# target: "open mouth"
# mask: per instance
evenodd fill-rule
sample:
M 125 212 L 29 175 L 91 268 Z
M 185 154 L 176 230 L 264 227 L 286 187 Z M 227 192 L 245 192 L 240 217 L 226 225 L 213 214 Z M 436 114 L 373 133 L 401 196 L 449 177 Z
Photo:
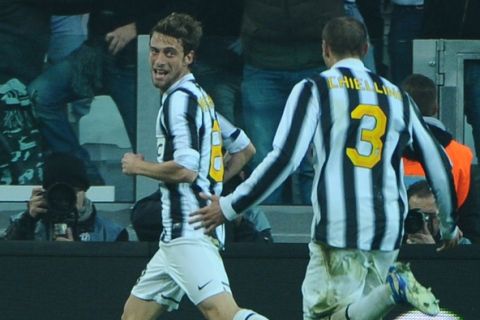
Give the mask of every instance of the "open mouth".
M 163 78 L 169 73 L 166 70 L 160 69 L 153 69 L 153 71 L 155 78 Z

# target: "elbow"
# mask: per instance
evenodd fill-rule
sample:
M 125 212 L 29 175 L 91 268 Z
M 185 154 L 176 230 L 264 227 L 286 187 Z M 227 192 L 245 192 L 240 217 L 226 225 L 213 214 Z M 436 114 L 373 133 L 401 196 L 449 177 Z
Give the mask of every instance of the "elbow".
M 180 182 L 193 183 L 197 178 L 198 174 L 197 172 L 186 169 L 184 169 L 181 174 L 179 178 Z
M 246 147 L 245 152 L 245 156 L 246 162 L 250 161 L 256 153 L 256 149 L 252 143 L 251 143 Z

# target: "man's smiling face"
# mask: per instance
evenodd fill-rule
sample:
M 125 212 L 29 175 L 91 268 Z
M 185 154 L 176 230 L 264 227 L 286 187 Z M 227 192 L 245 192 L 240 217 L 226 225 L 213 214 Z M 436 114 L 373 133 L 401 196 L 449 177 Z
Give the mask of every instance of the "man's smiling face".
M 159 33 L 154 32 L 150 40 L 150 51 L 149 56 L 152 74 L 152 80 L 155 87 L 159 88 L 162 92 L 166 91 L 169 87 L 185 75 L 190 72 L 189 66 L 193 61 L 193 50 L 186 54 L 185 53 L 181 41 L 182 40 Z

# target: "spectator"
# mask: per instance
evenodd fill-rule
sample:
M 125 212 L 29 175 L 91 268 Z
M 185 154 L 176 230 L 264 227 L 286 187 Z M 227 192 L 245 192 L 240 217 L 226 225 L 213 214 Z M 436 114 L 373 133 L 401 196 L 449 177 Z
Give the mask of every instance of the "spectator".
M 407 192 L 409 211 L 405 221 L 405 243 L 410 244 L 437 244 L 441 242 L 439 212 L 435 198 L 426 180 L 420 180 L 410 186 Z M 471 244 L 470 240 L 464 237 L 460 237 L 459 244 Z
M 68 15 L 64 16 L 60 15 L 55 15 L 51 17 L 51 21 L 50 40 L 47 53 L 47 62 L 50 64 L 55 64 L 69 55 L 69 54 L 82 45 L 87 38 L 87 27 L 89 15 L 87 14 L 81 14 L 79 15 Z
M 365 20 L 364 19 L 363 14 L 360 10 L 356 0 L 344 0 L 345 15 L 352 17 L 356 19 L 365 24 Z M 373 72 L 376 72 L 376 69 L 374 47 L 370 43 L 369 39 L 369 45 L 367 53 L 363 59 L 365 66 Z M 368 34 L 368 28 L 367 31 Z
M 421 158 L 436 196 L 441 218 L 442 250 L 453 247 L 458 243 L 459 230 L 454 221 L 456 204 L 451 173 L 447 157 L 417 115 L 413 101 L 396 86 L 366 69 L 361 60 L 368 48 L 366 29 L 359 21 L 350 17 L 339 17 L 330 20 L 323 29 L 322 36 L 323 57 L 329 69 L 312 78 L 307 78 L 295 85 L 287 101 L 273 144 L 273 148 L 247 180 L 226 196 L 200 194 L 203 200 L 210 201 L 209 205 L 192 213 L 189 223 L 210 233 L 226 220 L 234 220 L 238 213 L 261 201 L 290 175 L 303 158 L 312 140 L 316 151 L 315 183 L 311 191 L 314 214 L 311 227 L 310 258 L 302 288 L 304 319 L 380 319 L 388 313 L 396 303 L 408 303 L 426 314 L 435 315 L 439 312 L 438 302 L 430 291 L 416 281 L 407 264 L 395 263 L 403 234 L 403 222 L 408 209 L 400 154 L 407 148 L 415 148 L 416 152 L 429 155 L 428 160 Z
M 403 88 L 413 99 L 417 104 L 425 122 L 430 129 L 433 135 L 443 147 L 449 157 L 452 164 L 452 172 L 457 196 L 458 210 L 458 224 L 466 237 L 475 243 L 480 237 L 480 211 L 478 201 L 478 189 L 475 183 L 474 178 L 475 178 L 472 164 L 473 157 L 472 152 L 469 147 L 458 142 L 452 136 L 446 129 L 442 122 L 436 118 L 438 115 L 438 104 L 436 86 L 432 80 L 425 76 L 418 74 L 412 74 L 405 79 L 403 83 Z M 404 166 L 405 182 L 407 187 L 413 183 L 421 179 L 425 179 L 425 173 L 418 160 L 407 153 L 403 160 Z
M 103 218 L 98 213 L 95 206 L 86 194 L 90 184 L 82 161 L 68 154 L 52 153 L 46 159 L 42 187 L 34 187 L 29 201 L 27 210 L 13 217 L 5 235 L 6 240 L 45 240 L 68 241 L 128 241 L 128 235 L 127 230 L 113 222 Z
M 370 41 L 374 49 L 374 58 L 376 70 L 381 76 L 387 76 L 388 68 L 384 62 L 384 26 L 385 26 L 383 14 L 384 4 L 384 0 L 357 0 L 357 4 L 365 22 L 370 37 Z
M 243 124 L 247 133 L 256 147 L 257 153 L 250 164 L 252 168 L 256 167 L 267 154 L 271 147 L 271 143 L 280 120 L 285 102 L 293 86 L 302 79 L 317 74 L 326 68 L 321 55 L 321 35 L 322 27 L 329 18 L 345 15 L 343 0 L 314 1 L 306 0 L 285 1 L 245 0 L 241 31 L 241 39 L 244 61 L 242 86 L 241 84 Z M 288 203 L 310 204 L 309 193 L 313 179 L 312 154 L 308 154 L 300 165 L 296 175 L 292 176 L 293 188 L 287 183 L 283 184 L 265 200 L 263 204 L 284 204 Z
M 422 37 L 424 13 L 424 0 L 392 0 L 393 5 L 388 40 L 388 50 L 390 62 L 390 78 L 395 84 L 400 85 L 404 78 L 413 72 L 413 40 Z
M 233 124 L 237 126 L 241 126 L 241 96 L 240 89 L 242 74 L 242 64 L 241 51 L 239 39 L 241 20 L 243 9 L 243 1 L 208 0 L 204 2 L 198 15 L 204 29 L 204 36 L 198 51 L 198 58 L 191 69 L 199 83 L 212 98 L 215 104 L 216 111 L 221 114 Z
M 438 104 L 436 86 L 434 82 L 427 77 L 420 74 L 411 74 L 404 81 L 402 87 L 413 99 L 416 103 L 426 123 L 435 137 L 445 149 L 452 163 L 452 169 L 457 197 L 458 206 L 461 207 L 465 201 L 469 193 L 471 181 L 471 169 L 473 156 L 469 147 L 457 142 L 447 130 L 441 121 L 437 119 L 438 113 Z M 407 180 L 407 185 L 414 181 L 426 176 L 419 162 L 414 159 L 409 159 L 407 153 L 407 158 L 404 158 L 405 175 Z

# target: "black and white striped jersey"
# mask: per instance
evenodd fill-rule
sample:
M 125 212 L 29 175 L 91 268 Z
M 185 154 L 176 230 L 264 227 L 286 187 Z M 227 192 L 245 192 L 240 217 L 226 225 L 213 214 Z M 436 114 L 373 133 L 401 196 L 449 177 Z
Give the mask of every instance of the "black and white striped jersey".
M 403 223 L 408 209 L 401 157 L 407 147 L 412 149 L 423 164 L 438 203 L 442 221 L 442 233 L 450 236 L 455 227 L 453 214 L 456 202 L 448 158 L 425 126 L 416 106 L 410 98 L 390 82 L 368 71 L 359 59 L 344 59 L 315 78 L 303 80 L 294 87 L 288 99 L 273 142 L 273 149 L 247 179 L 229 196 L 219 199 L 223 213 L 230 220 L 250 206 L 259 203 L 277 187 L 297 168 L 312 142 L 315 148 L 315 174 L 311 197 L 314 214 L 311 231 L 313 239 L 341 248 L 356 248 L 364 250 L 391 250 L 399 248 L 403 234 Z
M 157 144 L 157 159 L 159 163 L 173 160 L 178 164 L 190 170 L 197 172 L 198 176 L 194 183 L 167 183 L 160 180 L 159 187 L 161 192 L 163 231 L 161 240 L 166 242 L 179 237 L 197 238 L 203 236 L 204 229 L 194 230 L 194 226 L 188 223 L 189 214 L 208 203 L 199 197 L 200 192 L 217 195 L 221 194 L 224 169 L 223 164 L 221 131 L 212 100 L 196 82 L 192 74 L 188 74 L 172 85 L 162 96 L 161 105 L 157 118 L 156 132 Z

